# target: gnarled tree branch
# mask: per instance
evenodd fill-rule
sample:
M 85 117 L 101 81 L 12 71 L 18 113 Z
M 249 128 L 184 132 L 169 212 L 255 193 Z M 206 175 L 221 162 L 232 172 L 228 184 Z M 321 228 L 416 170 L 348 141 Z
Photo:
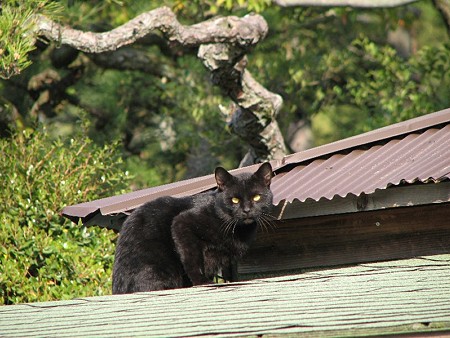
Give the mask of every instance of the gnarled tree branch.
M 241 166 L 270 159 L 281 159 L 287 152 L 282 136 L 275 118 L 282 105 L 282 97 L 269 91 L 257 82 L 245 68 L 247 62 L 246 57 L 240 54 L 238 50 L 224 44 L 209 44 L 200 46 L 198 55 L 203 61 L 207 68 L 211 71 L 213 82 L 221 87 L 237 105 L 237 109 L 233 109 L 228 118 L 230 126 L 234 132 L 252 147 L 241 163 Z
M 256 44 L 265 37 L 268 29 L 267 24 L 260 15 L 250 15 L 240 18 L 233 16 L 217 18 L 190 26 L 181 25 L 175 15 L 168 7 L 162 7 L 142 14 L 124 24 L 110 31 L 98 33 L 90 32 L 85 32 L 61 25 L 41 15 L 36 18 L 37 30 L 38 35 L 42 35 L 53 41 L 61 42 L 88 53 L 98 53 L 116 50 L 121 47 L 132 43 L 156 30 L 162 32 L 169 41 L 177 42 L 185 46 L 197 46 L 207 43 L 219 43 L 224 42 L 245 47 L 249 47 Z
M 166 39 L 173 43 L 177 43 L 189 47 L 199 47 L 199 56 L 207 68 L 211 71 L 213 83 L 221 87 L 226 94 L 234 101 L 237 107 L 231 114 L 231 126 L 235 133 L 249 143 L 251 150 L 245 164 L 272 159 L 279 159 L 286 154 L 286 149 L 281 132 L 275 119 L 283 101 L 280 96 L 270 92 L 257 82 L 245 68 L 246 62 L 245 56 L 249 50 L 266 36 L 268 29 L 267 23 L 261 15 L 248 15 L 241 18 L 233 16 L 216 18 L 190 26 L 186 26 L 179 23 L 174 13 L 167 7 L 162 7 L 142 14 L 122 25 L 109 31 L 100 33 L 85 32 L 60 25 L 44 16 L 36 17 L 37 34 L 88 53 L 100 53 L 113 51 L 123 46 L 129 45 L 155 31 L 161 32 Z

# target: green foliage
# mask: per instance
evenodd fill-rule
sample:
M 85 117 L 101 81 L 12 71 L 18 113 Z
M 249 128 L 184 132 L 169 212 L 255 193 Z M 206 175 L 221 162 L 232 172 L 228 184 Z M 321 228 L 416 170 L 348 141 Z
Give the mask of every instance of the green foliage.
M 98 147 L 81 133 L 66 143 L 59 138 L 53 140 L 46 130 L 27 130 L 14 134 L 10 140 L 0 138 L 0 151 L 2 158 L 0 165 L 1 206 L 0 213 L 0 303 L 6 304 L 63 299 L 85 296 L 106 294 L 110 292 L 115 235 L 111 231 L 95 227 L 87 228 L 73 223 L 59 215 L 64 206 L 108 196 L 123 192 L 130 178 L 120 170 L 121 161 L 116 144 L 110 146 Z
M 315 135 L 322 139 L 324 143 L 402 121 L 442 109 L 450 106 L 450 98 L 447 93 L 450 85 L 450 44 L 446 43 L 436 46 L 427 46 L 406 60 L 399 57 L 396 51 L 390 46 L 377 44 L 366 37 L 354 39 L 349 49 L 340 51 L 334 56 L 335 60 L 347 60 L 337 68 L 329 68 L 330 78 L 340 78 L 342 73 L 346 75 L 346 81 L 328 84 L 327 92 L 318 101 L 320 109 L 313 118 Z
M 222 7 L 227 10 L 231 10 L 244 9 L 247 11 L 261 12 L 265 9 L 268 8 L 271 3 L 271 0 L 248 0 L 250 1 L 242 0 L 218 0 L 214 2 L 210 2 L 210 9 L 211 13 L 215 13 L 219 12 Z
M 283 130 L 287 131 L 290 123 L 301 119 L 310 121 L 316 146 L 417 116 L 450 107 L 449 86 L 449 39 L 438 13 L 430 2 L 420 3 L 420 11 L 410 5 L 393 9 L 366 10 L 343 8 L 294 8 L 284 9 L 272 7 L 262 12 L 270 27 L 269 36 L 260 43 L 250 57 L 248 67 L 267 88 L 282 95 L 284 103 L 279 122 Z M 395 30 L 403 30 L 413 47 L 407 55 L 401 55 L 387 37 Z M 416 29 L 416 27 L 433 27 L 434 35 L 430 36 L 427 29 Z
M 369 109 L 370 114 L 364 128 L 368 130 L 419 116 L 450 105 L 450 100 L 448 96 L 448 89 L 450 85 L 450 43 L 435 47 L 427 47 L 408 60 L 401 60 L 394 49 L 388 46 L 379 46 L 367 39 L 359 39 L 354 42 L 357 51 L 361 51 L 368 64 L 364 66 L 368 71 L 352 78 L 342 87 L 336 87 L 337 99 L 344 101 L 350 101 L 361 109 Z
M 0 77 L 5 78 L 9 78 L 14 75 L 20 74 L 20 72 L 31 64 L 28 54 L 35 49 L 35 37 L 31 32 L 35 22 L 34 21 L 36 15 L 40 14 L 56 16 L 60 9 L 59 4 L 46 0 L 7 0 L 2 3 L 0 10 Z
M 84 77 L 81 81 L 71 88 L 72 93 L 78 96 L 83 104 L 98 112 L 100 116 L 96 123 L 89 130 L 90 137 L 99 144 L 106 143 L 120 135 L 126 135 L 127 140 L 125 157 L 128 170 L 134 178 L 134 188 L 142 188 L 172 182 L 183 178 L 186 171 L 186 162 L 191 154 L 203 143 L 210 145 L 206 155 L 220 160 L 237 155 L 240 157 L 238 140 L 227 130 L 218 106 L 225 103 L 218 90 L 210 85 L 208 75 L 199 61 L 193 55 L 185 55 L 177 58 L 176 65 L 167 77 L 160 78 L 133 71 L 103 70 L 95 69 Z M 203 168 L 205 174 L 212 173 L 218 160 Z M 71 119 L 59 120 L 62 124 L 70 129 Z M 67 107 L 59 114 L 67 116 Z M 237 157 L 231 167 L 239 162 Z M 103 90 L 95 90 L 91 88 L 100 88 Z M 224 150 L 224 145 L 230 146 Z

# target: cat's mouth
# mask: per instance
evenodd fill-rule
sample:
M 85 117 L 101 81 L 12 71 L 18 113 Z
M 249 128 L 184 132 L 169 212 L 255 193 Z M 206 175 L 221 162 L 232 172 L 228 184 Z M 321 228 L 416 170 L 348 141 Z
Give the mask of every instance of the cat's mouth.
M 254 222 L 254 219 L 252 218 L 245 218 L 244 220 L 243 218 L 243 223 L 246 224 L 250 224 Z

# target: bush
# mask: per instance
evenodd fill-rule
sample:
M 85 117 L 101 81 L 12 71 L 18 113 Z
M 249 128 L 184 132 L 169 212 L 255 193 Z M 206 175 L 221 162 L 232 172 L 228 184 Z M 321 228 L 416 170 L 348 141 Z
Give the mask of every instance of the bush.
M 121 161 L 117 144 L 100 147 L 81 134 L 66 144 L 60 139 L 52 140 L 47 130 L 27 130 L 16 134 L 9 139 L 0 139 L 0 149 L 2 156 L 0 167 L 1 204 L 0 211 L 0 303 L 7 304 L 64 299 L 109 293 L 111 288 L 111 270 L 113 262 L 115 234 L 111 231 L 97 227 L 87 228 L 63 218 L 59 214 L 64 206 L 104 197 L 124 192 L 129 176 L 121 171 Z

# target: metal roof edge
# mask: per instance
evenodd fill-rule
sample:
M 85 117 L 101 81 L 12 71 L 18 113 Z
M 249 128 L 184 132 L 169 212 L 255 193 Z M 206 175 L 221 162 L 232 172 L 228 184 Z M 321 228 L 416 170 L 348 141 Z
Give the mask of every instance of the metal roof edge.
M 313 148 L 287 156 L 280 160 L 274 160 L 270 161 L 275 173 L 282 173 L 286 167 L 291 166 L 346 150 L 380 141 L 391 139 L 399 136 L 426 129 L 446 123 L 450 123 L 450 107 L 443 110 L 391 125 L 331 143 Z M 148 201 L 159 197 L 168 195 L 177 196 L 183 196 L 208 190 L 212 188 L 216 185 L 214 175 L 210 174 L 202 177 L 198 177 L 140 190 L 65 207 L 62 209 L 61 214 L 66 217 L 73 219 L 77 217 L 82 218 L 90 217 L 93 213 L 98 212 L 102 215 L 106 215 L 115 214 L 131 210 Z M 232 173 L 239 173 L 253 171 L 260 164 L 231 170 Z
M 176 195 L 182 192 L 179 188 L 183 189 L 187 187 L 192 187 L 189 189 L 196 189 L 210 183 L 209 181 L 213 180 L 213 175 L 206 175 L 208 176 L 199 177 L 181 181 L 169 183 L 159 186 L 147 188 L 123 194 L 112 196 L 78 204 L 64 207 L 61 212 L 62 216 L 86 217 L 98 211 L 103 215 L 113 212 L 121 212 L 132 209 L 144 203 L 149 200 L 148 196 L 150 195 L 156 198 L 161 196 L 165 196 L 169 194 L 173 191 L 172 195 Z
M 103 215 L 108 215 L 112 213 L 118 213 L 134 209 L 144 203 L 159 197 L 170 195 L 179 197 L 194 193 L 199 193 L 216 187 L 214 174 L 210 174 L 204 176 L 173 182 L 158 186 L 138 190 L 123 194 L 108 197 L 78 204 L 64 207 L 60 213 L 66 217 L 75 217 L 84 218 L 98 211 Z M 253 172 L 261 164 L 257 164 L 231 170 L 230 172 L 236 174 L 246 172 Z M 278 161 L 271 161 L 271 165 L 275 166 Z M 151 199 L 148 198 L 151 194 Z
M 275 165 L 276 171 L 286 166 L 314 159 L 323 156 L 364 145 L 389 139 L 436 126 L 441 124 L 450 122 L 450 107 L 443 110 L 418 117 L 387 126 L 341 140 L 309 149 L 289 155 L 278 161 L 278 165 Z

